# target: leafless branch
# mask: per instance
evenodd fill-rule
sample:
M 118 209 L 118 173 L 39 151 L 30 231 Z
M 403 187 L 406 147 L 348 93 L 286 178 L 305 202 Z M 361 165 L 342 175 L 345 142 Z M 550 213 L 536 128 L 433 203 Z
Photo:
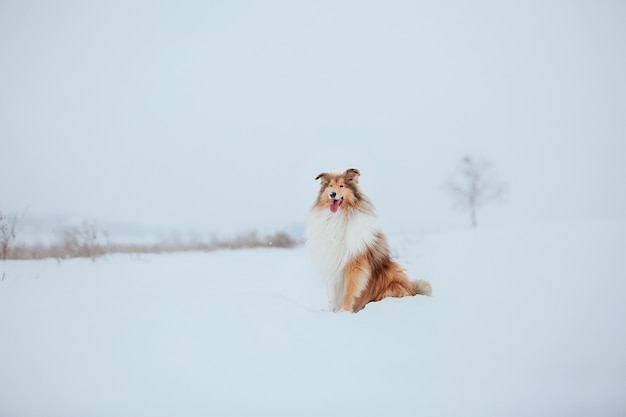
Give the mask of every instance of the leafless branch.
M 0 257 L 5 261 L 9 256 L 16 238 L 16 229 L 24 214 L 19 215 L 15 214 L 8 214 L 0 212 Z
M 494 167 L 493 163 L 483 158 L 475 159 L 469 156 L 465 156 L 460 162 L 455 177 L 447 182 L 446 188 L 452 197 L 454 207 L 463 211 L 469 211 L 472 226 L 476 228 L 477 222 L 476 218 L 478 209 L 488 203 L 502 200 L 508 189 L 508 187 L 498 179 L 494 172 Z

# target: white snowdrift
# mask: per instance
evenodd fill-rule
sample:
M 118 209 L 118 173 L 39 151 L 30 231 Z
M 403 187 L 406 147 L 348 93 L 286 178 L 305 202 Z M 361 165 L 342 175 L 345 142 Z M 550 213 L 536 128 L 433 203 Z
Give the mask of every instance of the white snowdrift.
M 93 263 L 88 260 L 6 262 L 0 265 L 0 399 L 0 416 L 14 417 L 167 416 L 575 416 L 625 416 L 626 407 L 626 221 L 607 221 L 565 225 L 390 238 L 395 251 L 412 276 L 431 280 L 435 296 L 387 300 L 369 305 L 359 314 L 322 312 L 326 302 L 323 283 L 315 276 L 304 248 L 289 250 L 270 249 L 137 257 L 115 256 Z

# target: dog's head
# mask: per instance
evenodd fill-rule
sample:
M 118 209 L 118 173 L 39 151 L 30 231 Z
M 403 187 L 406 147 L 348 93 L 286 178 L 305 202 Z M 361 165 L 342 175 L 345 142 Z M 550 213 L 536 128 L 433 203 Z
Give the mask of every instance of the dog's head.
M 319 207 L 328 207 L 331 212 L 336 213 L 340 208 L 355 207 L 361 198 L 361 192 L 358 183 L 358 179 L 360 174 L 359 169 L 351 168 L 342 173 L 320 173 L 315 179 L 320 181 L 320 189 L 316 205 Z

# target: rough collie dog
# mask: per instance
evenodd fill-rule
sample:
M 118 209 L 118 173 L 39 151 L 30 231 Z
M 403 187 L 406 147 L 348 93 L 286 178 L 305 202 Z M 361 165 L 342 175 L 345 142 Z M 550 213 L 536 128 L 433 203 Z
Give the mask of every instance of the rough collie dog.
M 376 218 L 374 205 L 363 193 L 358 182 L 360 174 L 358 169 L 351 168 L 342 173 L 321 173 L 315 179 L 321 181 L 319 193 L 307 219 L 307 245 L 314 263 L 327 284 L 330 310 L 357 312 L 364 308 L 367 303 L 389 297 L 413 296 L 418 294 L 431 295 L 432 291 L 430 284 L 423 280 L 411 281 L 399 265 L 391 260 L 386 236 L 380 231 Z

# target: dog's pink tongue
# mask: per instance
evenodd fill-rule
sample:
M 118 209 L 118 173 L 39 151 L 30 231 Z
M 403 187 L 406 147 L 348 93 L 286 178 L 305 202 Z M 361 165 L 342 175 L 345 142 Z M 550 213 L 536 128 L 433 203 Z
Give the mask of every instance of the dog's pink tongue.
M 333 200 L 330 206 L 330 208 L 331 212 L 336 213 L 340 205 L 340 200 Z

